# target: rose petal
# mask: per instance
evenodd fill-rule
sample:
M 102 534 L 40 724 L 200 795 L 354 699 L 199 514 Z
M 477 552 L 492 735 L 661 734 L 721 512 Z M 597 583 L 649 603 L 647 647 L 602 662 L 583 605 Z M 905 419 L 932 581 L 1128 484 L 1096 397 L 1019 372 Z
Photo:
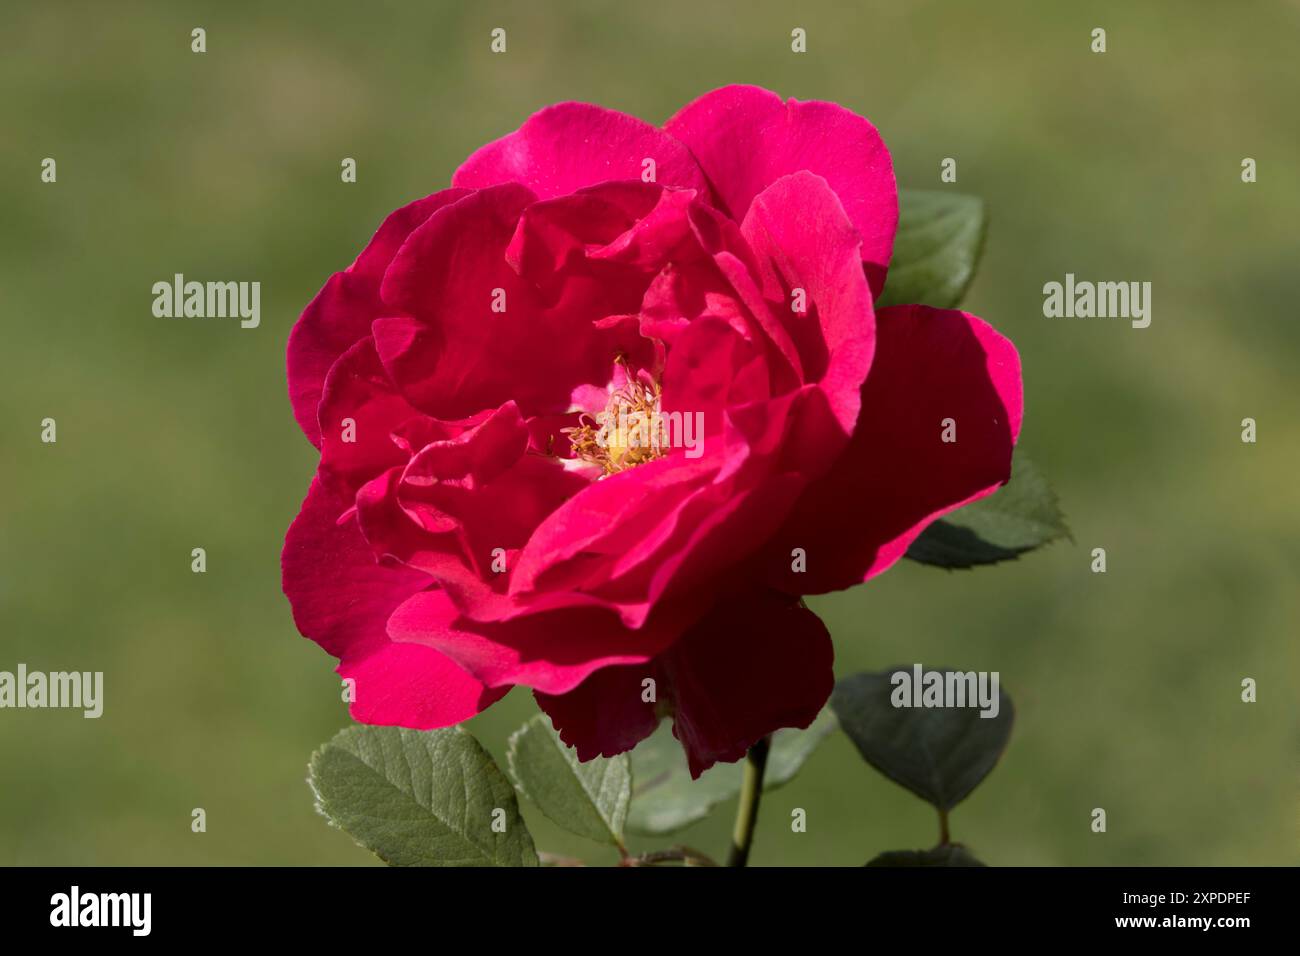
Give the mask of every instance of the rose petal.
M 570 608 L 531 614 L 498 623 L 476 622 L 457 616 L 459 610 L 443 591 L 423 591 L 406 600 L 389 619 L 388 632 L 393 641 L 426 645 L 448 656 L 489 686 L 520 684 L 558 695 L 574 688 L 595 671 L 615 665 L 645 662 L 661 651 L 680 631 L 680 623 L 667 620 L 634 630 L 625 628 L 614 614 L 600 607 Z M 455 620 L 454 627 L 445 626 L 448 620 Z
M 658 683 L 658 672 L 652 662 L 640 665 L 608 667 L 596 671 L 567 693 L 556 695 L 535 691 L 534 696 L 540 709 L 549 716 L 562 741 L 575 748 L 579 761 L 587 761 L 599 756 L 612 757 L 630 750 L 654 731 L 660 718 L 656 702 L 643 700 L 646 689 L 645 680 L 650 679 Z
M 833 689 L 833 647 L 825 627 L 816 615 L 790 598 L 765 590 L 724 601 L 651 663 L 601 669 L 564 695 L 535 694 L 539 706 L 550 716 L 563 741 L 576 748 L 580 760 L 625 752 L 654 730 L 660 713 L 672 713 L 675 734 L 685 749 L 691 774 L 697 777 L 715 763 L 739 760 L 757 740 L 783 727 L 807 727 L 816 717 Z M 642 701 L 647 677 L 655 680 L 656 703 Z
M 392 312 L 371 325 L 377 348 L 389 376 L 413 405 L 438 419 L 458 419 L 514 399 L 527 416 L 564 411 L 575 386 L 605 380 L 610 363 L 634 329 L 626 324 L 603 328 L 596 323 L 610 313 L 608 296 L 587 283 L 577 285 L 552 306 L 540 300 L 535 288 L 512 268 L 506 257 L 523 210 L 534 201 L 531 193 L 516 184 L 485 189 L 437 212 L 409 236 L 385 275 L 381 295 Z M 641 295 L 626 295 L 633 308 Z
M 542 199 L 570 194 L 584 187 L 615 180 L 641 180 L 647 158 L 655 161 L 655 183 L 707 191 L 707 184 L 689 150 L 671 136 L 640 119 L 609 109 L 584 103 L 568 102 L 552 105 L 534 114 L 516 131 L 476 150 L 456 172 L 451 181 L 457 187 L 482 188 L 508 182 L 521 183 Z
M 389 382 L 371 339 L 367 337 L 360 340 L 339 358 L 328 374 L 319 409 L 321 429 L 321 468 L 346 480 L 353 489 L 389 467 L 407 462 L 409 455 L 394 438 L 394 434 L 412 419 L 428 420 L 406 401 Z
M 356 681 L 352 712 L 355 719 L 370 723 L 426 728 L 451 725 L 474 715 L 504 694 L 505 690 L 489 690 L 444 656 L 430 649 L 391 644 L 385 630 L 390 611 L 429 582 L 426 575 L 404 568 L 378 565 L 350 513 L 341 523 L 338 516 L 348 512 L 349 502 L 339 486 L 326 478 L 315 478 L 301 511 L 288 532 L 282 559 L 283 586 L 299 630 L 341 660 L 337 672 Z
M 513 553 L 522 548 L 539 524 L 568 498 L 587 486 L 587 480 L 564 469 L 556 460 L 529 452 L 530 433 L 516 406 L 511 401 L 453 439 L 430 443 L 412 458 L 402 476 L 398 494 L 401 507 L 419 527 L 433 535 L 454 533 L 462 548 L 466 567 L 474 569 L 482 579 L 490 576 L 495 554 Z
M 682 638 L 658 662 L 667 679 L 674 711 L 674 734 L 685 748 L 692 777 L 697 777 L 715 763 L 741 760 L 750 746 L 768 734 L 785 727 L 806 728 L 816 718 L 834 686 L 832 641 L 822 621 L 802 604 L 768 591 L 725 603 Z
M 290 334 L 287 350 L 289 393 L 295 417 L 304 432 L 314 445 L 321 446 L 317 412 L 327 374 L 334 362 L 350 347 L 369 332 L 371 322 L 384 311 L 378 292 L 384 272 L 407 235 L 438 209 L 468 195 L 467 190 L 447 189 L 409 204 L 389 215 L 361 254 L 348 269 L 332 276 L 304 311 Z
M 996 490 L 1009 476 L 1012 451 L 1021 425 L 1023 403 L 1019 356 L 1012 344 L 981 319 L 967 313 L 913 305 L 882 309 L 877 315 L 877 346 L 872 368 L 862 391 L 862 409 L 853 439 L 828 474 L 810 486 L 771 549 L 770 581 L 792 594 L 822 593 L 851 586 L 885 570 L 903 555 L 910 544 L 934 519 Z M 807 571 L 791 571 L 791 548 L 806 550 Z M 956 442 L 942 442 L 943 421 L 949 417 L 956 422 Z
M 769 364 L 772 368 L 773 391 L 780 392 L 795 388 L 806 381 L 800 357 L 786 325 L 777 318 L 757 282 L 761 272 L 757 259 L 737 224 L 715 210 L 698 206 L 692 208 L 690 218 L 695 238 L 720 274 L 746 308 L 751 326 L 765 337 L 772 353 Z
M 696 194 L 689 190 L 666 190 L 655 184 L 612 182 L 586 188 L 570 195 L 533 203 L 524 210 L 505 254 L 506 263 L 535 289 L 540 306 L 552 309 L 564 301 L 580 305 L 598 326 L 604 317 L 636 310 L 651 277 L 682 243 L 688 231 L 686 213 Z
M 782 317 L 799 352 L 805 382 L 820 382 L 846 440 L 858 416 L 860 387 L 870 367 L 875 341 L 873 301 L 860 266 L 860 238 L 825 179 L 812 173 L 802 172 L 779 178 L 754 198 L 740 230 L 757 258 L 765 298 L 778 304 L 773 309 Z M 795 289 L 804 292 L 803 312 L 795 312 Z
M 880 296 L 898 222 L 897 189 L 889 153 L 872 123 L 833 102 L 782 100 L 776 94 L 756 86 L 734 85 L 712 91 L 691 102 L 667 122 L 665 130 L 690 148 L 723 204 L 736 221 L 743 220 L 754 197 L 782 176 L 806 169 L 825 178 L 839 198 L 862 239 L 861 254 L 874 297 Z
M 476 715 L 509 692 L 510 687 L 487 688 L 448 658 L 434 650 L 417 645 L 390 642 L 361 657 L 349 655 L 339 664 L 338 674 L 355 681 L 355 699 L 349 708 L 353 719 L 366 724 L 399 726 L 421 730 L 451 726 Z
M 339 658 L 351 647 L 385 643 L 385 623 L 389 613 L 405 599 L 429 584 L 428 576 L 410 569 L 381 567 L 357 527 L 355 517 L 347 513 L 353 505 L 341 483 L 319 475 L 313 480 L 300 512 L 288 530 L 282 556 L 283 589 L 290 602 L 299 631 Z

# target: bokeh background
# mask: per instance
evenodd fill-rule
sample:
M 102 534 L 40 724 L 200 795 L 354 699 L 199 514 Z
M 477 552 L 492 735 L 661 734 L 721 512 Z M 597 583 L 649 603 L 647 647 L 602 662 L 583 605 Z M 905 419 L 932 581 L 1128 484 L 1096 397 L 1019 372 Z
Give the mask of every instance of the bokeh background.
M 952 818 L 954 835 L 992 864 L 1294 864 L 1297 860 L 1297 700 L 1300 546 L 1299 269 L 1300 5 L 1295 2 L 1094 4 L 911 2 L 236 3 L 5 3 L 0 11 L 0 490 L 0 668 L 104 670 L 107 710 L 97 722 L 68 711 L 0 711 L 0 864 L 372 864 L 374 859 L 314 813 L 304 780 L 310 751 L 348 722 L 330 658 L 296 633 L 278 583 L 281 539 L 306 490 L 314 459 L 284 396 L 283 349 L 292 322 L 330 272 L 348 264 L 389 210 L 443 186 L 464 156 L 553 100 L 589 99 L 659 122 L 700 92 L 732 82 L 756 82 L 789 96 L 835 100 L 873 119 L 891 148 L 901 186 L 970 191 L 987 199 L 992 222 L 983 266 L 965 304 L 1013 338 L 1023 355 L 1028 411 L 1022 446 L 1056 485 L 1075 538 L 1001 567 L 954 574 L 905 562 L 869 585 L 814 602 L 836 636 L 839 674 L 913 661 L 1001 671 L 1019 720 L 1004 761 Z M 931 846 L 937 833 L 931 810 L 863 764 L 842 735 L 823 744 L 791 785 L 768 796 L 755 847 L 755 864 L 859 864 L 880 850 Z M 262 325 L 154 319 L 150 286 L 174 274 L 262 282 Z M 1154 324 L 1139 332 L 1122 321 L 1044 319 L 1041 286 L 1064 277 L 1153 282 Z M 508 733 L 535 710 L 519 690 L 471 726 L 500 759 Z M 607 852 L 561 833 L 526 806 L 540 846 L 607 861 Z M 733 806 L 682 839 L 722 854 Z M 939 184 L 941 158 L 958 158 L 957 186 Z M 509 53 L 489 53 L 489 30 L 507 28 Z M 1089 573 L 1089 551 L 1107 548 L 1109 573 Z M 208 573 L 190 573 L 190 548 L 207 548 Z M 57 445 L 39 443 L 43 417 L 58 419 Z M 357 158 L 359 182 L 340 183 L 342 157 Z M 1107 28 L 1109 52 L 1090 53 L 1090 30 Z M 40 183 L 40 161 L 57 158 L 58 184 Z M 1259 420 L 1258 444 L 1240 442 L 1244 416 Z M 190 53 L 192 27 L 208 30 L 208 53 Z M 788 831 L 794 806 L 808 810 L 808 833 Z M 1238 700 L 1245 676 L 1259 680 L 1258 703 Z M 1240 182 L 1242 157 L 1258 160 L 1258 183 Z M 1091 833 L 1090 811 L 1107 808 L 1109 832 Z M 208 833 L 190 832 L 192 807 L 207 809 Z M 808 30 L 808 53 L 789 51 L 794 26 Z

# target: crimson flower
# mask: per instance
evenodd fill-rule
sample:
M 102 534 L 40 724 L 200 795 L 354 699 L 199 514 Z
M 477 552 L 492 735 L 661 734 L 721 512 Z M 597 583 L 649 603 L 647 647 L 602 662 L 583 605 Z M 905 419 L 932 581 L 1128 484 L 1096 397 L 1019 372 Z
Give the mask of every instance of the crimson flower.
M 300 631 L 339 659 L 339 674 L 356 682 L 352 715 L 361 722 L 425 729 L 459 723 L 523 684 L 582 759 L 628 751 L 669 715 L 694 773 L 741 757 L 754 741 L 781 727 L 809 725 L 833 688 L 831 637 L 801 596 L 847 588 L 889 568 L 932 520 L 1004 484 L 1022 417 L 1021 373 L 1015 347 L 976 316 L 917 305 L 877 309 L 899 216 L 891 157 L 871 123 L 834 103 L 786 101 L 760 87 L 730 86 L 699 97 L 660 128 L 621 113 L 577 102 L 552 105 L 468 158 L 445 189 L 391 213 L 351 267 L 333 275 L 299 318 L 288 343 L 289 392 L 297 422 L 320 452 L 319 469 L 284 545 L 282 581 Z

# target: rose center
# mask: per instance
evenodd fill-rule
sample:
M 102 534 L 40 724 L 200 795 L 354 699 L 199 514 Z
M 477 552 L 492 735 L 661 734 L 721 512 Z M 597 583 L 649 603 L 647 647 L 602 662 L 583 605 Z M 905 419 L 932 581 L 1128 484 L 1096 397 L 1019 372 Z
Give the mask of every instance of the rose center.
M 601 467 L 605 477 L 665 456 L 667 444 L 663 432 L 659 386 L 647 377 L 637 377 L 612 392 L 605 408 L 594 417 L 584 414 L 578 426 L 567 430 L 574 458 Z

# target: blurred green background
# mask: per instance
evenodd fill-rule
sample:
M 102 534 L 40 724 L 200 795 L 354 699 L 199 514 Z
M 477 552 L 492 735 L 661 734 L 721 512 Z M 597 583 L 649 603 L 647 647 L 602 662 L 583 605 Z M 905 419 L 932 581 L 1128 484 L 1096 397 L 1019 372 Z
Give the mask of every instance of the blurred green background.
M 701 3 L 213 3 L 6 3 L 0 13 L 0 210 L 0 668 L 104 670 L 107 709 L 97 722 L 68 711 L 0 711 L 0 863 L 87 864 L 367 864 L 374 860 L 314 813 L 304 780 L 309 753 L 347 722 L 331 658 L 297 635 L 279 585 L 278 552 L 315 464 L 285 398 L 283 349 L 291 323 L 332 270 L 347 266 L 389 210 L 444 186 L 463 157 L 553 100 L 588 99 L 659 122 L 699 93 L 732 82 L 755 82 L 789 96 L 835 100 L 873 119 L 891 148 L 901 186 L 956 189 L 985 197 L 993 217 L 983 266 L 966 304 L 1014 339 L 1023 355 L 1028 412 L 1021 445 L 1056 485 L 1076 538 L 1002 567 L 954 574 L 905 562 L 869 585 L 815 602 L 835 634 L 840 675 L 910 660 L 1000 671 L 1019 715 L 1005 760 L 952 818 L 954 835 L 992 864 L 1295 864 L 1300 549 L 1300 324 L 1298 3 Z M 754 851 L 756 864 L 858 864 L 881 850 L 931 846 L 937 831 L 931 810 L 860 762 L 842 735 L 823 745 L 793 784 L 768 796 Z M 262 326 L 153 318 L 151 284 L 173 276 L 262 282 Z M 1044 319 L 1041 286 L 1064 277 L 1153 282 L 1154 322 L 1144 331 L 1120 321 Z M 535 705 L 519 690 L 471 725 L 495 755 Z M 526 809 L 541 847 L 609 859 Z M 722 854 L 733 806 L 682 839 Z M 957 186 L 939 184 L 941 158 L 958 159 Z M 508 54 L 489 53 L 489 30 L 507 28 Z M 1091 548 L 1108 549 L 1109 573 L 1089 573 Z M 58 444 L 39 443 L 40 419 L 57 418 Z M 208 573 L 190 573 L 190 548 L 207 548 Z M 808 833 L 789 832 L 790 808 L 807 809 Z M 341 158 L 357 158 L 359 182 L 340 183 Z M 1239 441 L 1244 416 L 1259 420 L 1258 444 Z M 1090 53 L 1090 30 L 1107 28 L 1109 52 Z M 1238 700 L 1245 676 L 1259 680 L 1258 704 Z M 40 161 L 57 158 L 58 184 L 40 183 Z M 1091 808 L 1108 810 L 1109 832 L 1090 832 Z M 208 53 L 190 53 L 192 27 L 207 29 Z M 207 809 L 208 833 L 190 832 L 192 807 Z M 808 53 L 789 51 L 794 26 L 808 30 Z M 1258 183 L 1239 180 L 1245 156 L 1258 160 Z

